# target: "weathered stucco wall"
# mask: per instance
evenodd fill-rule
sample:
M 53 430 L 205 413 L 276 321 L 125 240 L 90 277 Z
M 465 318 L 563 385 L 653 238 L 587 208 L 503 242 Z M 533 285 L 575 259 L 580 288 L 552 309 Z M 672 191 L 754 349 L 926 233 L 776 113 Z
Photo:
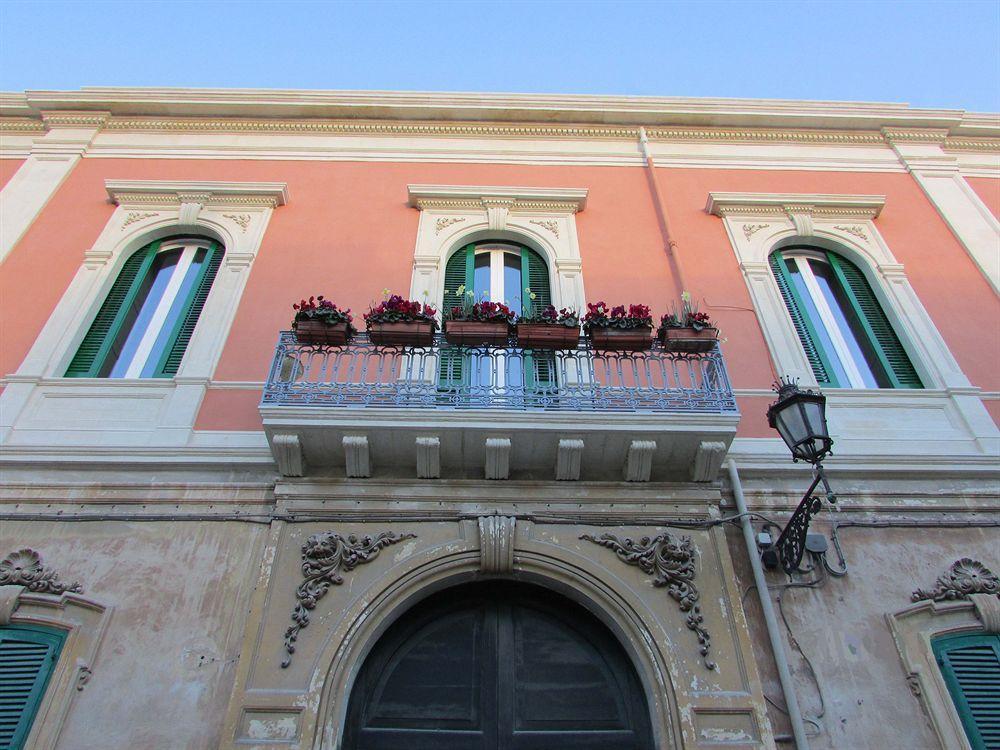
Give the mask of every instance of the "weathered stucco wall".
M 844 578 L 821 577 L 818 586 L 785 588 L 788 578 L 779 572 L 767 573 L 776 607 L 779 596 L 788 628 L 779 621 L 804 717 L 819 720 L 822 732 L 807 724 L 812 750 L 838 750 L 859 746 L 859 738 L 864 738 L 864 747 L 934 750 L 942 747 L 925 712 L 907 684 L 907 675 L 885 616 L 908 607 L 914 589 L 930 589 L 953 562 L 963 557 L 978 559 L 995 571 L 1000 570 L 1000 528 L 866 528 L 850 527 L 838 531 L 849 571 Z M 766 696 L 780 706 L 784 704 L 757 594 L 741 534 L 736 529 L 729 531 L 728 538 Z M 790 727 L 783 711 L 767 706 L 777 736 L 790 735 Z M 829 516 L 813 523 L 813 530 L 830 535 Z M 838 564 L 832 544 L 828 556 L 832 565 Z M 812 580 L 810 576 L 796 576 L 796 581 Z
M 162 521 L 152 522 L 3 522 L 0 526 L 0 555 L 25 547 L 38 551 L 45 565 L 57 571 L 64 582 L 80 581 L 85 596 L 110 609 L 109 627 L 99 645 L 90 680 L 82 691 L 75 693 L 59 739 L 59 750 L 91 750 L 95 748 L 155 748 L 159 750 L 214 750 L 221 742 L 222 719 L 231 692 L 250 592 L 256 578 L 265 527 L 247 523 Z

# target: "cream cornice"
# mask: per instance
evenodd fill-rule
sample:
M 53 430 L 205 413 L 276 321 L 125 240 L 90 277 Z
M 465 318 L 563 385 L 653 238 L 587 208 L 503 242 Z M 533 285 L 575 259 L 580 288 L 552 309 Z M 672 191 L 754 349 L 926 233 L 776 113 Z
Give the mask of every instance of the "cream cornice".
M 756 193 L 710 192 L 705 209 L 708 213 L 723 217 L 729 215 L 769 215 L 778 216 L 793 213 L 806 213 L 811 215 L 866 219 L 875 218 L 880 214 L 886 199 L 884 195 L 847 195 L 792 193 Z
M 110 200 L 117 205 L 174 205 L 192 202 L 208 205 L 247 206 L 259 206 L 274 207 L 284 205 L 288 199 L 287 183 L 281 182 L 246 182 L 123 180 L 106 180 L 105 184 Z
M 76 91 L 29 91 L 21 93 L 0 93 L 0 113 L 21 116 L 61 110 L 100 110 L 117 117 L 181 118 L 185 117 L 285 119 L 314 118 L 437 121 L 509 122 L 609 126 L 744 128 L 809 128 L 833 130 L 877 131 L 884 127 L 905 128 L 944 128 L 953 136 L 1000 136 L 1000 121 L 995 116 L 950 109 L 914 108 L 905 104 L 784 100 L 531 94 L 317 91 L 216 89 L 87 87 Z
M 428 185 L 408 185 L 408 202 L 410 206 L 420 209 L 476 209 L 489 208 L 491 204 L 503 204 L 513 211 L 539 211 L 575 213 L 585 209 L 588 192 L 587 188 L 552 188 L 480 186 Z

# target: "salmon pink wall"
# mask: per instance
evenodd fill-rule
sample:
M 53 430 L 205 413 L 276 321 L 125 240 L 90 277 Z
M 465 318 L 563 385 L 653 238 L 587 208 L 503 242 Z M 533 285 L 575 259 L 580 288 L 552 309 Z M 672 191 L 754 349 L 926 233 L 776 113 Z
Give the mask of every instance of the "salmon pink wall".
M 286 181 L 289 187 L 289 204 L 274 211 L 215 374 L 216 380 L 261 382 L 265 377 L 278 331 L 290 325 L 292 301 L 321 292 L 360 314 L 387 287 L 399 292 L 409 289 L 418 212 L 405 204 L 407 183 L 584 187 L 590 190 L 587 209 L 576 217 L 588 299 L 615 303 L 646 302 L 657 316 L 668 310 L 675 292 L 644 168 L 628 167 L 537 167 L 506 165 L 107 159 L 84 160 L 76 167 L 0 269 L 0 296 L 4 301 L 0 372 L 15 370 L 113 211 L 104 191 L 104 179 Z M 867 193 L 889 196 L 878 226 L 930 314 L 975 385 L 999 391 L 997 326 L 967 326 L 967 320 L 997 321 L 998 302 L 961 247 L 909 175 L 849 173 L 689 169 L 659 169 L 658 175 L 690 290 L 721 326 L 727 362 L 736 388 L 768 388 L 775 375 L 745 284 L 720 219 L 703 212 L 708 191 Z M 205 429 L 257 429 L 257 391 L 209 390 L 196 426 Z M 740 435 L 767 434 L 757 422 L 746 417 Z
M 0 190 L 5 185 L 21 166 L 25 160 L 21 159 L 15 159 L 5 158 L 0 160 Z
M 988 178 L 973 178 L 969 177 L 966 181 L 978 196 L 989 208 L 995 217 L 1000 219 L 1000 179 Z

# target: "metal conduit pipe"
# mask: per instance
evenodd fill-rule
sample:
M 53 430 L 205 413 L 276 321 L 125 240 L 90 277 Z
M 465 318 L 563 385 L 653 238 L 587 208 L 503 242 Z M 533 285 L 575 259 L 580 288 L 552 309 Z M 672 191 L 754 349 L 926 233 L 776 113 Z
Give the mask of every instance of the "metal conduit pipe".
M 682 293 L 687 289 L 685 276 L 677 250 L 677 244 L 672 235 L 666 208 L 662 200 L 656 173 L 655 163 L 648 147 L 648 137 L 644 127 L 639 127 L 639 134 L 640 146 L 647 169 L 647 174 L 653 199 L 654 205 L 665 243 L 665 251 L 672 265 L 672 270 L 675 276 L 675 283 L 678 288 L 678 294 Z
M 729 459 L 727 463 L 730 480 L 748 554 L 774 658 L 778 671 L 779 679 L 791 724 L 797 750 L 808 750 L 809 746 L 804 722 L 798 702 L 777 620 L 769 594 L 768 586 L 758 552 L 751 523 L 735 461 Z

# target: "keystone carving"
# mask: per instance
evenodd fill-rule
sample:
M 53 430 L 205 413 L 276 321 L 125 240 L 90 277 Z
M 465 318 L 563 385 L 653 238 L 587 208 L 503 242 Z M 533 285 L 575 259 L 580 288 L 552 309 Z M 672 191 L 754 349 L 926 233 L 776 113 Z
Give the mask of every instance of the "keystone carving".
M 942 601 L 970 598 L 972 594 L 988 594 L 1000 597 L 1000 578 L 979 561 L 968 558 L 962 558 L 953 563 L 948 571 L 938 578 L 933 589 L 929 590 L 917 589 L 910 598 L 914 602 L 925 600 Z
M 706 668 L 712 670 L 716 668 L 715 663 L 708 659 L 711 646 L 710 635 L 703 624 L 703 619 L 698 602 L 700 595 L 694 583 L 696 573 L 695 554 L 691 538 L 686 536 L 676 538 L 666 532 L 653 537 L 643 537 L 637 542 L 630 538 L 622 538 L 606 533 L 596 537 L 585 533 L 581 538 L 613 550 L 621 561 L 639 568 L 645 573 L 653 576 L 653 586 L 666 588 L 668 593 L 678 604 L 682 612 L 686 613 L 686 626 L 697 635 L 700 653 Z
M 82 588 L 79 583 L 67 584 L 60 582 L 56 572 L 43 566 L 39 554 L 31 549 L 23 549 L 12 553 L 0 562 L 0 586 L 11 585 L 23 586 L 29 591 L 48 594 L 82 593 Z
M 289 666 L 299 631 L 309 625 L 309 612 L 327 592 L 331 585 L 341 585 L 343 581 L 342 573 L 375 559 L 383 548 L 417 536 L 412 533 L 381 532 L 373 536 L 358 537 L 352 534 L 346 538 L 335 532 L 329 531 L 311 535 L 302 548 L 302 572 L 305 579 L 296 590 L 297 601 L 291 616 L 294 624 L 285 631 L 284 644 L 287 654 L 280 665 L 284 668 Z
M 516 518 L 503 516 L 484 516 L 478 518 L 480 542 L 480 570 L 484 573 L 509 573 L 513 572 L 514 554 L 514 541 Z

